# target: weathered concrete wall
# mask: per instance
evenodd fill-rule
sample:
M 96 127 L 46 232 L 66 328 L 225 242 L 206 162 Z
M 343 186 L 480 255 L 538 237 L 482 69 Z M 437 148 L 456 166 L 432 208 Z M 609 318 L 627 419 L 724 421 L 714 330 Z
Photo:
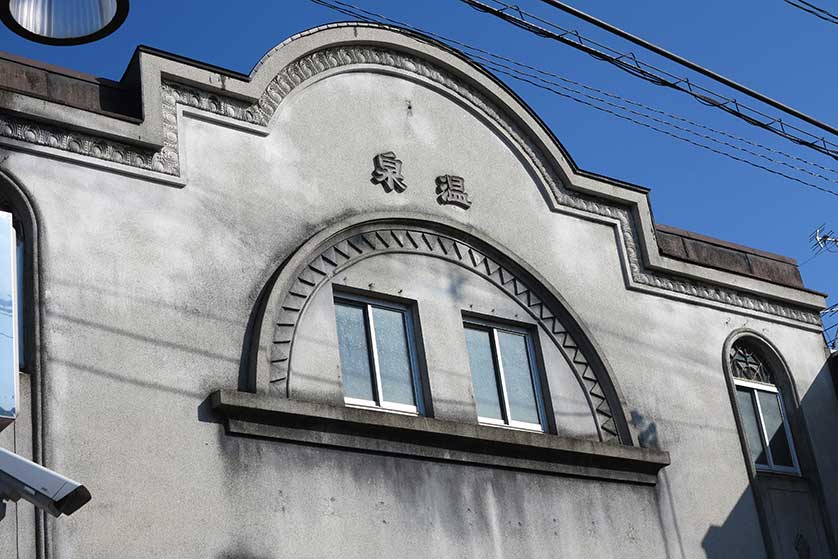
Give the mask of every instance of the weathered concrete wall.
M 833 433 L 825 426 L 838 420 L 835 400 L 825 397 L 823 342 L 817 332 L 699 304 L 627 290 L 618 234 L 612 224 L 549 210 L 548 192 L 507 138 L 468 105 L 414 78 L 367 71 L 334 75 L 297 90 L 282 103 L 266 138 L 187 117 L 180 119 L 181 158 L 187 185 L 180 189 L 17 151 L 3 151 L 4 165 L 30 193 L 39 208 L 42 244 L 45 457 L 49 466 L 86 483 L 94 499 L 74 515 L 49 524 L 51 557 L 426 557 L 585 557 L 760 558 L 766 555 L 722 367 L 722 346 L 731 331 L 746 325 L 773 342 L 787 360 L 805 405 L 827 494 L 838 492 Z M 213 390 L 238 387 L 245 330 L 258 294 L 278 265 L 311 235 L 330 224 L 357 215 L 409 216 L 454 222 L 497 241 L 547 279 L 585 323 L 612 368 L 642 443 L 669 451 L 672 458 L 655 487 L 600 482 L 227 436 L 203 401 Z M 374 154 L 392 150 L 403 160 L 407 191 L 387 194 L 369 180 Z M 468 211 L 435 203 L 434 178 L 443 174 L 462 175 L 475 203 Z

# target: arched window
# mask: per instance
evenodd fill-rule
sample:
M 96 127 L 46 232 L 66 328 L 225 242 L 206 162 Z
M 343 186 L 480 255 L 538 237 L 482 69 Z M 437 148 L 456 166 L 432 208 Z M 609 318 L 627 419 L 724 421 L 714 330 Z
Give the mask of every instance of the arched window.
M 782 394 L 775 380 L 775 373 L 757 346 L 746 339 L 740 339 L 731 344 L 729 356 L 730 369 L 735 389 L 735 395 L 750 458 L 757 471 L 788 473 L 799 474 L 799 465 Z
M 18 373 L 23 351 L 19 351 L 21 336 L 19 305 L 22 280 L 17 261 L 22 260 L 22 243 L 18 242 L 12 213 L 0 210 L 0 429 L 15 419 L 19 405 Z
M 22 413 L 30 414 L 36 447 L 41 449 L 41 438 L 40 368 L 37 356 L 40 340 L 38 304 L 39 296 L 37 267 L 38 241 L 36 211 L 27 194 L 11 176 L 0 170 L 0 268 L 0 338 L 3 342 L 0 358 L 0 366 L 5 374 L 6 389 L 0 388 L 8 394 L 9 382 L 27 383 L 28 389 L 13 396 L 15 413 L 7 414 L 0 424 L 9 424 Z M 0 405 L 8 412 L 10 404 L 7 397 Z M 35 455 L 34 459 L 38 461 L 42 457 Z M 19 431 L 17 436 L 24 437 Z

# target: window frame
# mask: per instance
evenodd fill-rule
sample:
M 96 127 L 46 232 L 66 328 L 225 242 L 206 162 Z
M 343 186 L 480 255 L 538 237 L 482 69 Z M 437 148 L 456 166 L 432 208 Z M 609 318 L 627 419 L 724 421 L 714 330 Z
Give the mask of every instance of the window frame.
M 799 463 L 791 429 L 791 425 L 786 411 L 782 391 L 775 385 L 749 380 L 733 376 L 734 390 L 738 387 L 748 388 L 755 411 L 759 429 L 759 435 L 762 442 L 768 464 L 760 464 L 753 460 L 752 464 L 757 472 L 766 473 L 776 473 L 801 475 Z M 760 402 L 756 394 L 757 390 L 773 394 L 778 400 L 781 417 L 785 434 L 793 464 L 792 467 L 775 464 L 771 449 Z M 739 408 L 737 402 L 737 410 L 740 416 L 742 412 Z M 747 446 L 747 437 L 745 437 Z
M 30 323 L 34 324 L 34 320 L 30 320 L 29 316 L 30 312 L 28 299 L 30 295 L 27 291 L 34 282 L 29 278 L 29 253 L 32 249 L 27 238 L 26 226 L 19 216 L 20 212 L 10 201 L 0 199 L 0 211 L 11 215 L 14 238 L 14 264 L 15 284 L 14 289 L 16 320 L 17 355 L 16 359 L 18 372 L 27 374 L 31 372 L 30 360 L 33 353 L 30 348 L 29 335 Z
M 339 304 L 363 309 L 365 335 L 367 343 L 369 364 L 372 375 L 373 400 L 344 396 L 345 406 L 420 416 L 427 415 L 423 395 L 423 377 L 421 373 L 417 332 L 415 321 L 415 303 L 401 302 L 340 290 L 333 290 L 333 303 L 336 307 Z M 405 329 L 406 344 L 411 372 L 411 376 L 415 405 L 384 401 L 373 313 L 374 307 L 401 313 Z
M 477 418 L 479 424 L 505 428 L 546 433 L 550 432 L 545 403 L 545 394 L 542 388 L 542 378 L 543 368 L 537 343 L 535 328 L 521 325 L 514 325 L 504 321 L 486 319 L 463 313 L 463 330 L 468 328 L 485 331 L 490 334 L 490 346 L 496 383 L 499 390 L 499 398 L 503 419 L 484 417 L 478 414 Z M 539 424 L 513 420 L 510 416 L 507 385 L 499 348 L 498 331 L 524 336 L 527 351 L 528 361 L 539 420 Z M 472 383 L 475 378 L 470 370 Z
M 12 211 L 0 208 L 2 234 L 0 236 L 7 245 L 4 250 L 8 250 L 8 258 L 0 264 L 2 275 L 3 293 L 8 288 L 10 296 L 8 318 L 3 318 L 3 326 L 10 326 L 10 334 L 3 334 L 7 339 L 3 344 L 2 352 L 3 356 L 2 369 L 0 373 L 0 403 L 10 402 L 11 406 L 7 409 L 0 405 L 0 432 L 15 421 L 21 414 L 21 404 L 20 375 L 23 371 L 20 360 L 23 342 L 22 329 L 22 264 L 19 260 L 22 245 L 18 230 L 18 223 Z M 9 359 L 9 369 L 5 368 Z

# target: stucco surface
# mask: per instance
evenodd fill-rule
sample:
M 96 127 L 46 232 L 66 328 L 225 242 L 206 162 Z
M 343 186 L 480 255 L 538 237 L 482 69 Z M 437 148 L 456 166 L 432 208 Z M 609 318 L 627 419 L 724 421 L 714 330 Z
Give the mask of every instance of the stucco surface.
M 89 486 L 94 499 L 74 515 L 49 524 L 52 557 L 251 557 L 554 557 L 559 555 L 595 557 L 762 558 L 765 552 L 722 367 L 722 346 L 732 330 L 745 326 L 766 336 L 786 358 L 802 399 L 827 495 L 838 494 L 834 428 L 838 412 L 823 372 L 823 343 L 817 333 L 683 301 L 628 290 L 615 227 L 548 209 L 545 189 L 507 140 L 466 104 L 412 79 L 369 71 L 338 74 L 299 89 L 283 102 L 265 138 L 187 117 L 180 120 L 186 186 L 182 190 L 20 152 L 3 152 L 4 164 L 33 196 L 42 224 L 46 464 Z M 585 324 L 613 371 L 640 444 L 670 451 L 672 461 L 653 488 L 433 462 L 227 436 L 203 401 L 214 390 L 238 387 L 245 330 L 258 294 L 282 260 L 314 233 L 351 216 L 383 214 L 449 221 L 493 239 L 548 280 Z M 370 182 L 373 155 L 392 150 L 403 162 L 407 191 L 389 194 Z M 462 176 L 474 202 L 469 210 L 436 204 L 434 178 L 444 173 Z M 465 418 L 467 405 L 450 414 Z

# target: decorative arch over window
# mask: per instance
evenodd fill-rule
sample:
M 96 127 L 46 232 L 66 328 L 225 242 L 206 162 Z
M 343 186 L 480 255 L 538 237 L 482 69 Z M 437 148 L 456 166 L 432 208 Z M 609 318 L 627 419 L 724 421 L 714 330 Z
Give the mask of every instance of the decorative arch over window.
M 746 341 L 740 340 L 731 345 L 730 356 L 730 360 L 732 373 L 735 378 L 774 385 L 776 384 L 773 372 L 769 366 L 768 367 L 759 355 L 758 350 Z
M 606 365 L 584 327 L 553 288 L 520 260 L 510 256 L 495 243 L 447 225 L 407 219 L 381 219 L 332 228 L 317 235 L 301 247 L 281 268 L 264 299 L 264 315 L 260 322 L 259 355 L 250 373 L 255 390 L 294 399 L 294 371 L 292 364 L 301 320 L 314 296 L 337 275 L 364 260 L 378 256 L 398 254 L 421 255 L 452 263 L 486 280 L 518 303 L 561 352 L 585 394 L 601 441 L 632 444 L 617 390 Z
M 758 339 L 750 337 L 744 337 L 732 342 L 729 351 L 730 372 L 733 378 L 737 406 L 741 422 L 741 426 L 751 460 L 758 471 L 799 474 L 799 466 L 783 391 L 777 386 L 775 373 L 772 366 L 764 356 L 765 350 L 760 348 Z

